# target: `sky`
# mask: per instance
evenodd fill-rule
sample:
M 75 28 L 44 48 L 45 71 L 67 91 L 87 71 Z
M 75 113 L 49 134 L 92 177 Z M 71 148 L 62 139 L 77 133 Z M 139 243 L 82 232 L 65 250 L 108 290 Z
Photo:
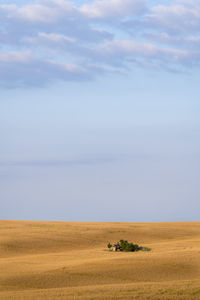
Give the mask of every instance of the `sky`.
M 195 0 L 158 0 L 154 1 L 132 0 L 81 0 L 77 1 L 55 0 L 20 1 L 8 0 L 0 0 L 0 219 L 32 220 L 85 221 L 117 221 L 140 222 L 175 221 L 199 221 L 200 199 L 199 179 L 200 161 L 200 103 L 199 99 L 200 57 L 200 2 Z

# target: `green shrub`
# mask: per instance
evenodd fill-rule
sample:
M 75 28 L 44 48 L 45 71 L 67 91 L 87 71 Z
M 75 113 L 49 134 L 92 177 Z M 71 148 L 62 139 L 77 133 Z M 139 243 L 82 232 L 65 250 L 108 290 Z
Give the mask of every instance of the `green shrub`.
M 140 249 L 138 250 L 145 251 L 151 251 L 151 248 L 145 247 L 140 247 Z
M 127 240 L 120 240 L 120 242 L 119 242 L 115 245 L 113 246 L 119 245 L 120 247 L 120 251 L 127 252 L 145 251 L 150 251 L 151 249 L 151 248 L 139 246 L 138 244 L 129 243 Z M 110 242 L 107 245 L 108 248 L 111 252 L 112 244 Z
M 110 244 L 110 241 L 107 245 L 107 246 L 109 249 L 113 246 Z
M 140 249 L 139 245 L 131 243 L 127 242 L 129 241 L 124 240 L 120 240 L 120 251 L 130 252 L 139 251 Z

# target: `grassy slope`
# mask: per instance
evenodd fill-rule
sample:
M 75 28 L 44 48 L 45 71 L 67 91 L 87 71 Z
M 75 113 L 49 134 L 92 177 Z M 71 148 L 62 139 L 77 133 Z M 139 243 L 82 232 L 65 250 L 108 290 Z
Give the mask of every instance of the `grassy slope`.
M 200 222 L 182 223 L 118 223 L 40 222 L 0 221 L 0 299 L 78 299 L 200 299 Z M 115 242 L 120 239 L 127 239 L 135 243 L 152 248 L 152 252 L 124 253 L 107 252 L 106 247 L 107 242 Z

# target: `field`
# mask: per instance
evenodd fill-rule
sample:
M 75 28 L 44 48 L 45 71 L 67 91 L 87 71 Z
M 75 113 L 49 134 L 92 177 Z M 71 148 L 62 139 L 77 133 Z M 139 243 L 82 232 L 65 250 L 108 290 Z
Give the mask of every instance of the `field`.
M 0 221 L 0 299 L 6 300 L 41 299 L 51 300 L 58 299 L 114 299 L 200 299 L 200 222 L 154 223 L 121 223 L 69 222 Z M 109 252 L 107 248 L 107 242 L 115 243 L 120 239 L 124 239 L 153 249 L 149 252 L 142 251 L 135 253 Z

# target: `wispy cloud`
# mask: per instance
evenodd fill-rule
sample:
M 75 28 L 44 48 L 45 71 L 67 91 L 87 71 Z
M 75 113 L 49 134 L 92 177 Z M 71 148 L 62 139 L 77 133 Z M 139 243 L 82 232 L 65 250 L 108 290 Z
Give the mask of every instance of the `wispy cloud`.
M 80 5 L 66 0 L 43 0 L 33 1 L 25 5 L 21 5 L 15 1 L 1 0 L 0 5 L 0 17 L 1 21 L 0 36 L 0 86 L 43 85 L 56 80 L 89 80 L 106 73 L 116 71 L 126 71 L 135 65 L 159 69 L 186 70 L 199 67 L 200 47 L 200 3 L 195 0 L 187 1 L 181 0 L 169 1 L 164 4 L 161 0 L 151 5 L 141 0 L 98 0 Z
M 104 0 L 97 0 L 92 3 L 83 5 L 80 9 L 81 13 L 85 15 L 90 18 L 110 18 L 119 17 L 139 15 L 146 9 L 146 6 L 143 0 L 108 0 L 110 1 Z
M 35 160 L 7 161 L 0 161 L 0 167 L 72 167 L 84 165 L 95 165 L 111 163 L 115 162 L 115 159 L 110 157 L 103 157 L 99 158 L 88 158 L 72 160 Z

